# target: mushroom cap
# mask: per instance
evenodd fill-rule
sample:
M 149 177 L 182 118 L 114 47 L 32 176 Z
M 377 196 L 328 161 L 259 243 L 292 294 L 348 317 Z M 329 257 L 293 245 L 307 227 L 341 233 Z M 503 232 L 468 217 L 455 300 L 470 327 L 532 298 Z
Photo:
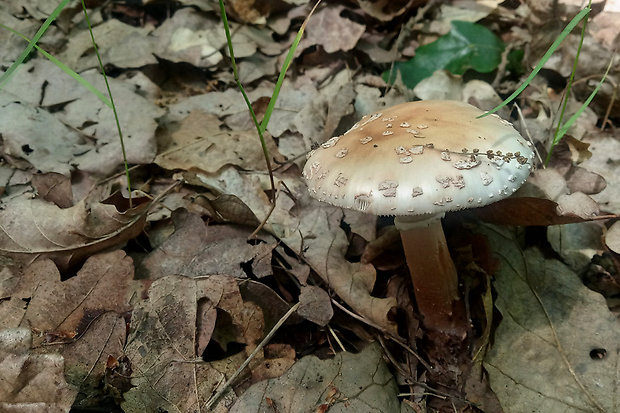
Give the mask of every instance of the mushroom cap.
M 420 101 L 401 104 L 364 117 L 342 136 L 333 137 L 308 154 L 308 159 L 303 171 L 311 195 L 321 201 L 342 207 L 380 215 L 412 215 L 435 214 L 456 210 L 487 205 L 511 195 L 524 183 L 532 168 L 534 153 L 531 143 L 523 138 L 509 122 L 496 115 L 476 118 L 485 113 L 470 104 L 456 101 Z

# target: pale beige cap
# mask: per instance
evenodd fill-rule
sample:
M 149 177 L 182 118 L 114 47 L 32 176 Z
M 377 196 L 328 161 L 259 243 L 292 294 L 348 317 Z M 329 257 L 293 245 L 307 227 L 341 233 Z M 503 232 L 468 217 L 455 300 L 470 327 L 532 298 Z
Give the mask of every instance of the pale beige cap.
M 466 103 L 455 101 L 420 101 L 401 104 L 364 117 L 342 136 L 331 138 L 309 154 L 303 173 L 312 196 L 319 200 L 338 206 L 380 215 L 415 215 L 432 214 L 487 205 L 511 195 L 525 182 L 532 168 L 534 157 L 532 145 L 519 134 L 509 122 L 495 115 L 478 118 L 484 112 Z

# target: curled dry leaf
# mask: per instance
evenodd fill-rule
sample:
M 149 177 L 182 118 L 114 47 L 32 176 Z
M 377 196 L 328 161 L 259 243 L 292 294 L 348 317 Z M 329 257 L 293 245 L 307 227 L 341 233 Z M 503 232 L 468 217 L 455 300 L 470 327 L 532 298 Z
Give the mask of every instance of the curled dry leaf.
M 352 263 L 344 258 L 348 245 L 348 241 L 340 226 L 343 213 L 341 209 L 329 206 L 321 206 L 316 202 L 306 208 L 300 218 L 299 231 L 303 237 L 303 252 L 296 250 L 300 244 L 298 234 L 282 239 L 288 246 L 300 254 L 305 260 L 330 286 L 333 290 L 355 310 L 368 319 L 392 333 L 396 333 L 396 325 L 388 319 L 387 315 L 396 304 L 395 298 L 378 298 L 371 295 L 376 279 L 376 272 L 372 264 Z
M 486 207 L 459 212 L 462 216 L 472 217 L 482 221 L 499 225 L 524 226 L 545 226 L 576 223 L 589 221 L 596 217 L 598 210 L 598 206 L 592 199 L 581 193 L 564 196 L 567 197 L 575 197 L 568 200 L 569 204 L 575 204 L 579 207 L 579 202 L 583 202 L 585 208 L 581 210 L 563 211 L 558 203 L 550 200 L 530 197 L 524 197 L 510 198 L 499 201 Z
M 134 199 L 135 205 L 132 209 L 126 209 L 122 197 L 118 194 L 101 203 L 86 199 L 69 208 L 62 209 L 55 205 L 38 198 L 32 199 L 24 196 L 8 200 L 0 211 L 0 252 L 7 256 L 23 261 L 31 262 L 38 258 L 51 258 L 62 272 L 79 263 L 88 256 L 136 237 L 142 230 L 146 221 L 147 199 Z
M 58 354 L 31 354 L 32 334 L 29 328 L 15 328 L 0 331 L 0 411 L 7 412 L 69 412 L 77 393 L 77 389 L 67 383 L 64 376 L 65 364 L 62 356 Z
M 597 202 L 582 192 L 570 193 L 567 183 L 563 176 L 554 169 L 550 169 L 538 170 L 533 173 L 525 184 L 514 196 L 482 208 L 465 211 L 461 213 L 487 222 L 502 225 L 529 226 L 545 226 L 583 222 L 595 219 L 601 213 Z
M 71 182 L 69 178 L 61 174 L 53 172 L 42 174 L 35 174 L 32 178 L 32 184 L 41 198 L 56 205 L 61 208 L 70 208 L 73 204 L 73 192 L 71 186 Z

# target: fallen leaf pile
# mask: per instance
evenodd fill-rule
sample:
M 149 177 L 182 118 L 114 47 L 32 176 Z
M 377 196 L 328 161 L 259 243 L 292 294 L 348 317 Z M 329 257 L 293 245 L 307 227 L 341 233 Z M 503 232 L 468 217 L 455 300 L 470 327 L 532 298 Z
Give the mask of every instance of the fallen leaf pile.
M 207 0 L 95 2 L 85 2 L 123 135 L 123 151 L 113 111 L 105 103 L 35 49 L 0 88 L 0 411 L 249 412 L 427 412 L 616 411 L 618 369 L 620 295 L 620 169 L 618 79 L 619 2 L 602 2 L 592 12 L 564 120 L 579 110 L 611 60 L 612 68 L 599 93 L 548 158 L 514 196 L 485 208 L 448 214 L 445 227 L 466 296 L 471 325 L 464 354 L 449 354 L 449 342 L 431 348 L 415 306 L 403 251 L 391 219 L 338 208 L 312 199 L 300 174 L 307 153 L 330 138 L 344 133 L 363 115 L 414 99 L 455 99 L 489 110 L 517 87 L 581 6 L 567 0 L 556 7 L 550 2 L 359 0 L 321 3 L 308 21 L 272 112 L 268 107 L 282 65 L 314 1 L 225 1 L 242 94 L 234 77 L 218 1 Z M 542 160 L 547 156 L 580 37 L 575 30 L 516 101 L 521 112 L 504 107 L 499 113 L 533 141 Z M 69 2 L 37 44 L 107 96 L 108 92 L 80 2 Z M 0 3 L 0 23 L 31 39 L 60 2 L 52 0 L 9 1 Z M 0 31 L 0 68 L 5 72 L 29 44 L 3 27 Z M 247 103 L 261 122 L 269 115 L 262 148 Z M 488 49 L 468 30 L 483 30 Z M 129 192 L 123 152 L 129 168 Z

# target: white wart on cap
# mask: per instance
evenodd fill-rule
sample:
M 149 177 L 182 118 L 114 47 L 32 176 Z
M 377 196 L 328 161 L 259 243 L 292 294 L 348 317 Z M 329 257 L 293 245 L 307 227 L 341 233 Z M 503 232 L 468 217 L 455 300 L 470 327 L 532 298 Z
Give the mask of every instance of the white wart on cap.
M 381 112 L 365 116 L 342 136 L 331 138 L 309 154 L 303 173 L 312 196 L 321 201 L 342 207 L 380 215 L 413 215 L 432 214 L 487 205 L 511 195 L 523 184 L 531 171 L 534 152 L 530 144 L 506 121 L 495 115 L 478 118 L 484 112 L 466 103 L 455 101 L 421 101 L 405 103 L 388 108 Z

